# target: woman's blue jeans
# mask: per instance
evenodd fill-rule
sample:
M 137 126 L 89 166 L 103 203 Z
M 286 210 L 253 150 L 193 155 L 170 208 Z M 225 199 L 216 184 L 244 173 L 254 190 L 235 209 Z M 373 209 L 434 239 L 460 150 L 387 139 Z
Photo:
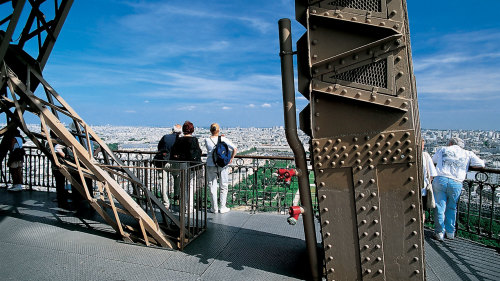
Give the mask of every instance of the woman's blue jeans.
M 435 233 L 444 233 L 455 234 L 455 229 L 457 210 L 457 205 L 462 189 L 462 182 L 457 181 L 446 177 L 439 176 L 434 178 L 432 183 L 436 205 L 434 212 Z

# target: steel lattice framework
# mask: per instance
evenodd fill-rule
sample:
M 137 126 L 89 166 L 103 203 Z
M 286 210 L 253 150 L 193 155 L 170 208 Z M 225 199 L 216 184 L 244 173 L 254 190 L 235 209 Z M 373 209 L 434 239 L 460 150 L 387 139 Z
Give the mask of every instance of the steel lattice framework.
M 311 162 L 314 171 L 318 197 L 323 248 L 322 255 L 327 280 L 425 280 L 423 245 L 422 211 L 420 207 L 420 177 L 421 173 L 420 146 L 420 129 L 415 81 L 413 74 L 406 0 L 296 0 L 296 19 L 307 28 L 306 32 L 297 42 L 298 89 L 310 102 L 300 114 L 300 128 L 311 137 Z M 294 107 L 295 100 L 292 93 L 291 98 L 285 99 L 285 113 Z M 281 57 L 293 56 L 291 50 L 281 49 Z M 286 35 L 281 42 L 292 40 Z M 287 90 L 293 92 L 293 79 L 291 85 Z
M 0 161 L 6 156 L 8 136 L 19 127 L 40 150 L 50 157 L 53 163 L 72 185 L 122 238 L 127 241 L 151 244 L 172 248 L 182 248 L 190 238 L 191 232 L 187 229 L 183 209 L 178 217 L 167 209 L 122 162 L 42 76 L 42 72 L 72 4 L 72 0 L 53 1 L 39 0 L 0 1 L 2 11 L 8 11 L 0 22 L 0 39 L 0 75 L 1 81 L 0 114 L 6 117 L 7 126 L 0 129 L 0 135 L 4 136 L 0 148 Z M 75 157 L 73 162 L 56 156 L 54 146 L 57 142 L 70 149 Z M 38 118 L 41 125 L 41 132 L 30 131 L 26 123 L 26 115 Z M 100 146 L 105 164 L 98 163 L 93 154 L 92 148 L 94 144 Z M 99 190 L 97 199 L 91 193 L 92 187 L 87 186 L 87 178 L 95 181 Z M 117 181 L 130 181 L 134 189 L 132 194 L 128 194 Z M 76 131 L 71 132 L 62 124 L 62 119 L 74 124 Z M 23 11 L 28 11 L 26 19 L 21 17 Z M 15 42 L 11 42 L 14 34 L 19 38 Z M 21 27 L 18 37 L 16 33 L 16 27 Z

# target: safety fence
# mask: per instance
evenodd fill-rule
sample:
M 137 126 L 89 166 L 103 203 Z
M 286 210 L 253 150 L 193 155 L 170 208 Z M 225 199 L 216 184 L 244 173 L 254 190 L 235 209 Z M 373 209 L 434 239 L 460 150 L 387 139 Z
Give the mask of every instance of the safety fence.
M 247 156 L 236 156 L 235 161 L 229 165 L 229 188 L 227 201 L 228 207 L 244 209 L 255 212 L 269 211 L 283 213 L 287 213 L 290 206 L 300 204 L 298 190 L 298 183 L 293 171 L 295 167 L 293 157 L 259 156 L 245 155 Z M 498 189 L 500 177 L 500 169 L 471 169 L 476 172 L 475 177 L 464 181 L 464 187 L 459 201 L 457 227 L 459 235 L 479 240 L 484 243 L 498 247 L 500 242 L 500 190 Z M 155 152 L 135 151 L 115 151 L 118 156 L 136 175 L 155 196 L 163 202 L 175 206 L 179 204 L 180 194 L 177 187 L 180 176 L 175 163 L 168 164 L 165 169 L 156 168 L 152 162 Z M 55 190 L 55 182 L 51 174 L 51 164 L 48 158 L 35 148 L 27 147 L 26 152 L 24 170 L 25 185 L 31 189 L 44 190 Z M 196 190 L 203 190 L 203 194 L 194 195 L 194 198 L 207 198 L 204 168 L 196 171 L 182 172 L 192 178 L 189 182 L 195 181 L 197 186 Z M 317 205 L 316 192 L 313 173 L 309 172 L 313 207 L 317 212 Z M 1 174 L 0 183 L 11 182 L 4 159 Z M 432 227 L 433 217 L 432 212 L 427 212 L 426 226 Z M 124 180 L 123 189 L 131 189 Z M 210 207 L 209 201 L 202 205 Z M 185 178 L 182 186 L 189 180 Z

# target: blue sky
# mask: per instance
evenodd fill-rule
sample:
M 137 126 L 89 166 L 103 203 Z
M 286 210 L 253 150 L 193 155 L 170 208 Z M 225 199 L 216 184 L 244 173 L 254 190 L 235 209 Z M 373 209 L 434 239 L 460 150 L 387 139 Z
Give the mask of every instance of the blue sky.
M 281 18 L 294 18 L 294 0 L 259 0 L 195 1 L 175 0 L 151 1 L 83 0 L 74 3 L 44 72 L 46 78 L 89 124 L 98 125 L 169 126 L 189 119 L 198 126 L 206 126 L 215 121 L 227 127 L 269 127 L 283 124 L 283 117 L 277 21 Z M 472 1 L 435 1 L 409 0 L 410 31 L 421 118 L 422 128 L 457 129 L 500 129 L 500 25 L 497 14 L 500 7 L 500 0 Z M 294 42 L 299 39 L 305 29 L 295 21 L 292 26 Z M 298 113 L 306 104 L 306 100 L 297 94 Z

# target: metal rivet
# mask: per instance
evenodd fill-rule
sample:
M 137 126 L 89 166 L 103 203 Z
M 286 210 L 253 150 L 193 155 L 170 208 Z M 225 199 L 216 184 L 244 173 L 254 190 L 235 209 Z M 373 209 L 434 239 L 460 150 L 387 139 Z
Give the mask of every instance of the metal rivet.
M 349 154 L 347 153 L 346 152 L 343 156 L 344 158 L 348 158 Z
M 325 235 L 325 237 L 330 237 L 331 235 L 331 233 L 330 232 L 326 232 Z
M 407 89 L 405 87 L 401 87 L 399 90 L 401 92 L 403 92 Z
M 319 155 L 317 156 L 316 157 L 317 160 L 321 160 L 323 158 Z
M 359 180 L 358 183 L 359 184 L 363 184 L 365 182 L 363 180 Z
M 375 232 L 375 234 L 374 235 L 378 237 L 379 235 L 380 237 L 380 233 L 379 232 Z
M 337 17 L 341 19 L 343 18 L 343 15 L 339 14 Z
M 371 260 L 370 257 L 366 257 L 365 259 L 366 261 L 370 261 Z
M 370 183 L 372 184 L 375 183 L 375 179 L 370 179 Z
M 385 157 L 383 158 L 382 159 L 383 162 L 387 162 L 388 159 Z
M 380 249 L 381 247 L 378 243 L 375 247 L 376 249 Z
M 320 129 L 320 127 L 318 126 L 314 128 L 316 129 L 314 130 L 319 131 Z
M 317 142 L 316 140 L 313 144 L 314 146 L 318 146 L 319 144 L 318 140 Z
M 317 166 L 318 167 L 322 167 L 324 165 L 321 163 L 317 163 L 316 167 Z
M 362 154 L 360 152 L 356 152 L 355 155 L 357 157 L 358 157 Z
M 360 158 L 359 160 L 358 158 L 355 162 L 356 164 L 360 164 L 361 162 Z
M 360 57 L 358 55 L 354 55 L 353 58 L 355 60 L 356 60 Z
M 333 142 L 330 138 L 327 142 L 328 144 L 332 144 Z
M 318 12 L 314 9 L 312 10 L 311 11 L 312 14 L 316 14 Z
M 367 23 L 371 23 L 371 19 L 366 19 L 365 23 L 366 22 Z
M 329 243 L 327 246 L 327 249 L 331 249 L 332 247 L 331 243 L 330 245 Z
M 362 95 L 361 92 L 357 92 L 355 96 L 355 98 L 358 98 Z
M 334 150 L 334 152 L 338 150 L 338 148 L 337 147 L 333 147 L 332 150 L 333 152 Z
M 359 195 L 362 199 L 363 197 L 364 199 L 365 195 L 364 193 L 360 193 Z
M 365 136 L 365 140 L 370 140 L 370 136 Z
M 415 179 L 413 177 L 409 177 L 408 179 L 409 181 L 413 181 Z
M 329 271 L 330 272 L 332 273 L 335 272 L 334 268 L 330 268 Z
M 416 205 L 415 204 L 411 204 L 411 208 L 414 209 L 416 208 Z
M 391 138 L 392 138 L 396 135 L 394 133 L 390 133 L 389 136 Z
M 341 141 L 341 139 L 339 138 L 335 141 L 338 143 L 342 142 Z
M 392 153 L 392 150 L 388 149 L 386 152 L 387 155 L 388 153 L 388 155 Z
M 399 24 L 396 24 L 392 27 L 395 29 L 399 29 Z
M 374 169 L 376 167 L 374 165 L 370 165 L 369 167 L 370 169 Z
M 343 161 L 338 162 L 342 165 L 344 165 L 345 162 Z
M 332 261 L 333 260 L 333 256 L 329 256 L 328 259 L 328 261 Z
M 332 86 L 328 86 L 327 89 L 327 91 L 332 91 L 333 89 L 333 87 Z
M 351 20 L 353 21 L 357 21 L 357 18 L 356 17 L 352 17 Z
M 411 140 L 406 140 L 405 143 L 407 145 L 411 144 Z
M 419 258 L 418 257 L 414 257 L 413 260 L 415 261 L 419 261 Z
M 401 56 L 397 56 L 395 59 L 396 62 L 398 62 L 402 60 L 402 57 Z
M 322 150 L 319 148 L 314 149 L 315 152 L 320 152 Z
M 381 270 L 380 268 L 377 272 L 380 274 L 384 273 L 383 272 L 382 268 Z
M 419 274 L 421 272 L 419 270 L 415 270 L 414 272 L 415 274 Z
M 392 10 L 391 12 L 391 16 L 393 16 L 397 14 L 397 11 L 396 10 Z
M 375 147 L 380 147 L 381 143 L 380 145 L 380 142 L 376 142 L 378 143 L 375 143 Z
M 342 146 L 341 148 L 342 150 L 346 150 L 346 146 Z
M 317 54 L 313 54 L 312 58 L 315 59 L 319 58 L 318 57 L 318 55 Z
M 328 197 L 326 195 L 322 195 L 321 198 L 323 200 L 324 200 Z
M 329 220 L 325 220 L 324 225 L 329 225 Z
M 408 104 L 407 102 L 403 102 L 402 105 L 403 108 L 405 108 L 409 105 Z
M 336 164 L 335 162 L 331 162 L 331 166 L 333 167 L 337 165 Z
M 396 141 L 395 144 L 397 146 L 399 146 L 401 143 L 401 141 Z
M 364 206 L 363 205 L 360 209 L 364 211 L 365 209 L 366 211 L 366 207 Z
M 313 40 L 312 41 L 312 45 L 316 45 L 318 42 L 319 41 L 315 39 Z
M 413 231 L 412 234 L 413 236 L 414 234 L 414 236 L 418 234 L 417 231 Z
M 368 222 L 365 220 L 360 221 L 363 223 L 361 224 L 366 224 Z
M 402 120 L 404 121 L 402 122 L 407 122 L 409 120 L 408 117 L 404 117 Z
M 386 142 L 385 145 L 386 146 L 390 146 L 391 143 L 390 142 Z
M 419 247 L 416 243 L 415 245 L 414 243 L 413 248 L 417 249 Z
M 320 186 L 323 187 L 326 185 L 325 182 L 320 182 Z
M 334 158 L 339 158 L 339 156 L 340 155 L 336 154 L 335 153 Z
M 316 115 L 314 116 L 319 117 L 320 115 L 320 113 L 318 112 L 314 114 Z
M 328 212 L 330 210 L 327 208 L 323 208 L 323 212 Z
M 368 151 L 367 153 L 369 156 L 373 155 L 373 152 L 372 151 Z
M 324 16 L 329 16 L 329 13 L 328 12 L 324 12 Z
M 355 150 L 359 148 L 359 145 L 355 145 L 354 144 L 353 149 L 355 149 Z
M 377 261 L 381 261 L 383 259 L 381 257 L 377 257 L 376 259 Z
M 404 137 L 409 137 L 411 134 L 409 132 L 405 132 L 404 135 Z
M 371 273 L 371 269 L 367 269 L 364 271 L 368 274 Z
M 325 157 L 326 159 L 330 159 L 332 157 L 330 155 L 326 155 Z
M 392 156 L 392 161 L 397 161 L 398 159 L 395 155 L 393 158 Z
M 375 223 L 373 224 L 378 224 L 380 222 L 377 220 L 372 221 Z
M 413 190 L 411 190 L 410 193 L 410 195 L 415 195 L 415 191 Z
M 390 104 L 392 102 L 392 98 L 391 100 L 390 98 L 386 100 L 385 103 L 386 104 Z
M 371 195 L 372 197 L 376 197 L 378 195 L 374 192 L 372 192 Z
M 395 152 L 396 154 L 400 154 L 402 152 L 401 149 L 397 149 Z
M 386 22 L 382 22 L 378 25 L 383 26 L 387 25 L 384 23 Z
M 368 161 L 368 163 L 372 163 L 373 161 L 374 160 L 370 158 L 366 161 Z M 369 155 L 371 155 L 370 153 Z
M 359 170 L 362 170 L 363 169 L 362 166 L 357 166 L 358 171 Z
M 368 234 L 367 232 L 363 232 L 363 236 L 365 237 L 369 235 Z
M 363 249 L 364 248 L 365 249 L 369 249 L 370 248 L 369 245 L 364 245 Z
M 411 222 L 416 222 L 416 218 L 411 218 Z
M 321 173 L 324 173 L 324 170 L 322 169 L 318 171 Z
M 346 94 L 347 92 L 346 88 L 345 90 L 344 88 L 341 92 L 341 94 Z
M 377 210 L 379 208 L 377 206 L 373 206 L 372 208 L 373 210 Z

